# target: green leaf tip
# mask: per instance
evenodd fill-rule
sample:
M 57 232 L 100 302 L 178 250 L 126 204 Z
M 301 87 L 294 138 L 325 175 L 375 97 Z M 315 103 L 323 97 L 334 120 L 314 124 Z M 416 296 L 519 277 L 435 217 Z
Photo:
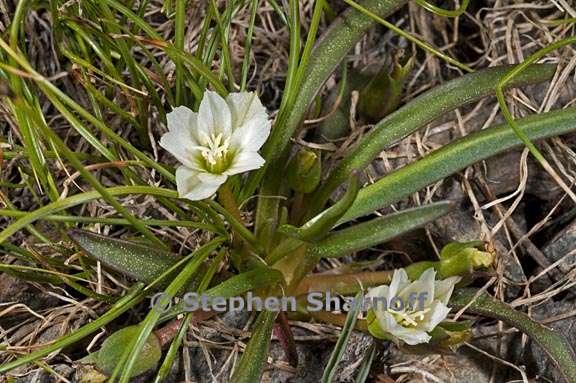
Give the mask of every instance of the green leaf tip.
M 576 383 L 576 353 L 572 346 L 567 342 L 566 338 L 533 320 L 525 314 L 494 298 L 486 293 L 480 293 L 475 289 L 468 288 L 466 289 L 456 289 L 450 300 L 450 305 L 457 309 L 461 309 L 465 307 L 467 312 L 481 315 L 503 321 L 509 325 L 515 327 L 526 334 L 535 342 L 542 347 L 557 367 L 564 378 L 566 383 Z

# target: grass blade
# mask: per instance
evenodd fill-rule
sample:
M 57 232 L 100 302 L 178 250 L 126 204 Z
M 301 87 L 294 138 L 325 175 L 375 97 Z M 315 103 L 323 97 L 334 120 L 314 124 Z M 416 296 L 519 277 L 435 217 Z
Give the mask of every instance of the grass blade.
M 338 340 L 325 368 L 321 379 L 321 383 L 330 383 L 333 381 L 337 368 L 337 367 L 343 356 L 347 345 L 355 327 L 358 318 L 358 314 L 361 306 L 361 304 L 357 304 L 354 308 L 348 312 L 341 334 Z M 363 292 L 358 292 L 355 297 L 355 302 L 362 302 Z
M 138 283 L 130 289 L 126 296 L 119 300 L 108 312 L 97 319 L 82 327 L 70 334 L 60 338 L 46 347 L 31 353 L 12 362 L 0 366 L 0 373 L 4 373 L 15 368 L 34 361 L 48 355 L 53 352 L 76 342 L 96 331 L 122 314 L 139 302 L 143 298 L 142 291 L 144 284 Z
M 34 211 L 26 214 L 0 232 L 0 243 L 4 242 L 8 238 L 27 225 L 45 217 L 68 208 L 79 205 L 92 200 L 101 198 L 101 194 L 97 191 L 89 191 L 91 192 L 80 193 L 62 200 L 58 200 Z M 121 186 L 119 187 L 106 188 L 107 192 L 110 196 L 114 196 L 130 194 L 139 194 L 152 195 L 160 197 L 179 198 L 175 190 L 146 186 Z

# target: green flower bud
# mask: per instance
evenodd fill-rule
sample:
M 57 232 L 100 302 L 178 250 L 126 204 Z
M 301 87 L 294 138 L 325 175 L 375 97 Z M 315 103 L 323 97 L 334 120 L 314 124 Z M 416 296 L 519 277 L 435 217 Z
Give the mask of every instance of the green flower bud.
M 395 110 L 400 104 L 405 81 L 412 69 L 415 61 L 413 56 L 405 58 L 404 51 L 400 50 L 394 57 L 391 71 L 385 65 L 370 81 L 360 92 L 360 97 L 358 107 L 361 114 L 370 122 L 376 122 Z
M 446 278 L 452 276 L 462 276 L 464 279 L 460 285 L 470 282 L 472 275 L 474 271 L 486 269 L 490 268 L 495 260 L 495 254 L 489 251 L 485 251 L 481 249 L 483 245 L 481 241 L 473 241 L 471 242 L 462 243 L 454 242 L 446 245 L 441 251 L 440 256 L 440 260 L 435 262 L 431 261 L 418 262 L 410 265 L 405 268 L 410 278 L 416 279 L 427 269 L 431 267 L 438 271 L 439 278 Z
M 133 339 L 138 336 L 140 330 L 140 326 L 130 326 L 117 331 L 105 340 L 101 348 L 97 353 L 95 360 L 97 368 L 108 375 L 112 374 L 118 362 L 121 358 L 128 345 L 130 345 Z M 161 346 L 156 335 L 151 334 L 141 351 L 132 371 L 131 377 L 137 376 L 147 371 L 156 367 L 161 357 Z
M 473 322 L 469 321 L 451 322 L 445 322 L 441 323 L 432 333 L 432 343 L 437 344 L 443 347 L 449 347 L 459 345 L 470 340 L 472 337 L 472 332 L 471 327 Z
M 304 193 L 309 193 L 315 190 L 320 181 L 321 175 L 321 167 L 320 156 L 311 150 L 302 149 L 290 160 L 288 167 L 288 181 L 291 188 L 297 192 Z

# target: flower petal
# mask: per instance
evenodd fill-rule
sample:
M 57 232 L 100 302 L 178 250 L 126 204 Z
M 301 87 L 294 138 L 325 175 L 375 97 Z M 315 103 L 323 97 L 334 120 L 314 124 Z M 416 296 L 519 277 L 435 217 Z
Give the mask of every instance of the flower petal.
M 420 331 L 416 329 L 403 329 L 405 330 L 398 334 L 397 337 L 404 342 L 409 345 L 415 345 L 424 343 L 428 343 L 432 337 L 427 333 L 423 331 Z
M 453 292 L 455 286 L 462 278 L 458 276 L 453 276 L 455 277 L 450 277 L 446 279 L 438 281 L 435 281 L 435 294 L 434 299 L 442 302 L 445 304 L 447 304 Z
M 221 176 L 212 177 L 206 173 L 201 173 L 183 166 L 176 169 L 176 181 L 178 193 L 181 198 L 185 198 L 191 200 L 200 200 L 205 199 L 213 195 L 218 189 L 221 184 L 225 181 L 227 177 Z
M 236 174 L 245 172 L 251 170 L 260 168 L 265 162 L 265 161 L 258 153 L 254 152 L 239 152 L 234 158 L 231 165 L 223 174 L 228 176 Z
M 236 93 L 231 93 L 227 96 L 226 101 L 230 108 L 232 119 L 232 125 L 234 129 L 240 128 L 251 120 L 255 119 L 262 120 L 267 120 L 268 116 L 265 108 L 262 104 L 259 98 L 255 92 L 240 92 Z
M 380 326 L 386 332 L 410 345 L 430 342 L 431 336 L 421 329 L 415 328 L 407 328 L 397 323 L 393 315 L 388 312 L 384 312 L 381 316 L 376 315 Z
M 181 163 L 190 168 L 199 170 L 199 163 L 195 160 L 200 153 L 197 148 L 198 144 L 193 133 L 197 128 L 197 114 L 185 106 L 179 106 L 171 112 L 167 114 L 167 123 L 169 132 L 164 134 L 160 140 L 160 145 L 178 159 Z
M 216 136 L 221 133 L 225 137 L 230 137 L 232 133 L 231 114 L 229 106 L 223 98 L 215 92 L 211 91 L 206 91 L 200 104 L 198 115 L 198 138 L 201 144 L 206 144 L 206 138 L 211 135 Z
M 451 310 L 443 303 L 439 301 L 434 301 L 430 307 L 430 311 L 426 313 L 424 319 L 419 323 L 418 327 L 423 329 L 429 332 L 433 330 L 439 323 L 445 320 Z
M 269 136 L 271 128 L 271 122 L 267 119 L 258 117 L 251 119 L 235 130 L 234 130 L 231 141 L 231 147 L 236 150 L 240 150 L 255 151 L 259 150 Z
M 394 297 L 398 296 L 399 292 L 411 283 L 410 282 L 407 274 L 404 269 L 396 269 L 393 275 L 389 290 L 388 297 L 389 302 Z
M 431 305 L 434 299 L 434 285 L 436 272 L 432 267 L 423 273 L 419 279 L 413 282 L 402 290 L 397 295 L 405 302 L 412 302 L 410 295 L 412 294 L 418 298 L 416 310 L 421 310 Z M 421 302 L 424 307 L 419 307 Z M 422 295 L 424 299 L 420 301 Z
M 219 174 L 205 173 L 203 172 L 198 174 L 198 178 L 204 183 L 211 184 L 220 185 L 224 183 L 226 181 L 227 177 L 226 175 Z
M 383 312 L 387 310 L 388 301 L 389 287 L 385 285 L 383 285 L 373 288 L 371 288 L 366 296 L 366 300 L 370 302 L 372 308 L 376 315 L 378 315 L 378 312 Z

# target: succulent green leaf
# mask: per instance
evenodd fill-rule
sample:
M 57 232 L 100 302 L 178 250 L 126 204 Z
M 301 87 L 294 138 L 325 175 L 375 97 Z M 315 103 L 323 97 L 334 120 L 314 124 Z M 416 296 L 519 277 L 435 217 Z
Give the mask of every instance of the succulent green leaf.
M 576 383 L 576 353 L 572 347 L 564 337 L 533 320 L 525 314 L 494 298 L 486 293 L 482 293 L 478 295 L 478 291 L 474 289 L 456 289 L 450 300 L 450 305 L 457 309 L 461 309 L 465 307 L 467 312 L 481 315 L 500 320 L 511 326 L 515 327 L 526 334 L 534 341 L 541 346 L 556 365 L 565 379 L 566 383 Z
M 229 298 L 252 290 L 259 289 L 271 286 L 282 280 L 283 274 L 279 271 L 275 269 L 266 267 L 259 267 L 254 269 L 232 277 L 212 288 L 206 291 L 205 295 L 209 297 L 222 297 Z
M 130 277 L 142 282 L 149 283 L 153 281 L 166 270 L 175 264 L 179 259 L 178 255 L 152 247 L 129 241 L 111 238 L 98 234 L 76 229 L 72 229 L 68 233 L 71 239 L 88 254 L 101 262 L 108 267 Z
M 260 382 L 260 378 L 267 361 L 271 336 L 277 312 L 267 311 L 262 311 L 258 316 L 248 344 L 230 381 L 232 383 L 255 383 Z
M 287 174 L 288 182 L 292 189 L 301 193 L 309 193 L 315 190 L 319 183 L 321 178 L 321 163 L 319 154 L 318 154 L 313 151 L 303 148 L 296 153 L 288 164 L 288 170 Z
M 390 71 L 386 65 L 381 69 L 360 92 L 360 97 L 358 105 L 359 112 L 370 122 L 375 122 L 379 121 L 387 115 L 396 110 L 401 101 L 404 83 L 411 71 L 415 61 L 415 56 L 411 56 L 407 59 L 403 59 L 403 52 L 399 52 L 395 55 L 393 65 Z
M 354 169 L 362 169 L 366 166 L 383 150 L 395 142 L 423 127 L 445 113 L 486 96 L 494 93 L 499 80 L 512 70 L 514 66 L 500 66 L 486 69 L 454 79 L 432 89 L 414 99 L 379 122 L 347 155 L 332 172 L 327 180 L 314 194 L 313 206 L 320 208 L 328 199 L 334 190 L 347 179 L 348 175 Z M 541 82 L 549 79 L 554 75 L 555 65 L 533 65 L 506 86 L 514 87 Z
M 380 244 L 409 231 L 426 224 L 450 212 L 450 210 L 453 204 L 449 202 L 442 202 L 403 211 L 355 225 L 349 228 L 332 232 L 326 237 L 320 241 L 310 246 L 308 252 L 313 255 L 321 257 L 339 257 Z
M 470 134 L 447 145 L 433 152 L 420 160 L 391 173 L 373 184 L 361 189 L 355 201 L 339 223 L 346 222 L 354 218 L 368 214 L 402 199 L 432 183 L 451 175 L 465 168 L 470 165 L 522 144 L 522 142 L 508 126 L 505 124 Z M 535 140 L 564 134 L 576 130 L 576 108 L 568 108 L 561 110 L 526 117 L 517 121 L 519 127 L 531 140 Z
M 116 332 L 106 339 L 102 345 L 101 349 L 97 352 L 96 361 L 96 366 L 100 370 L 108 375 L 112 374 L 116 365 L 121 358 L 126 348 L 134 338 L 138 336 L 140 330 L 140 326 L 128 326 Z M 162 351 L 157 336 L 151 333 L 141 350 L 131 373 L 132 377 L 140 375 L 145 372 L 156 367 L 161 357 Z
M 133 368 L 138 365 L 141 352 L 146 345 L 151 334 L 155 326 L 162 316 L 163 311 L 157 307 L 153 307 L 148 313 L 139 326 L 137 336 L 131 341 L 128 350 L 129 354 L 122 354 L 122 360 L 123 363 L 119 362 L 110 381 L 114 381 L 114 375 L 122 370 L 119 380 L 120 383 L 128 383 Z M 170 282 L 164 293 L 163 299 L 168 300 L 173 298 L 186 284 L 212 252 L 221 244 L 222 240 L 219 237 L 205 244 L 196 250 L 189 256 L 190 260 L 187 263 Z
M 470 241 L 468 242 L 452 242 L 444 246 L 440 252 L 439 257 L 441 259 L 447 259 L 455 256 L 462 251 L 468 248 L 477 248 L 483 245 L 482 241 Z
M 231 277 L 219 284 L 209 289 L 202 294 L 208 297 L 218 297 L 229 298 L 246 293 L 246 292 L 269 287 L 282 280 L 283 274 L 278 270 L 266 267 L 259 267 Z M 163 321 L 174 317 L 184 312 L 184 304 L 180 303 L 172 307 L 162 318 Z

